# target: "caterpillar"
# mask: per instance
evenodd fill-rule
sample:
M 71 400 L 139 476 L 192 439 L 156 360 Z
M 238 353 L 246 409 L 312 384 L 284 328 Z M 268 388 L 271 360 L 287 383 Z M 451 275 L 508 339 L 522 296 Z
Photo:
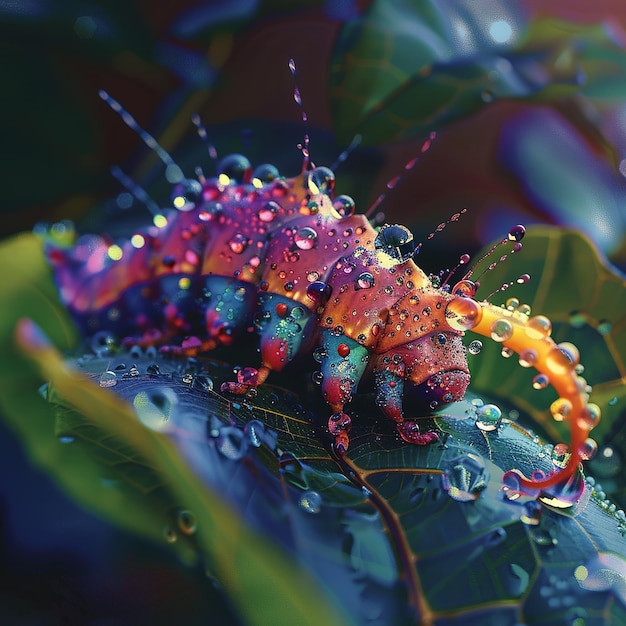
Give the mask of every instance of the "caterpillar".
M 421 432 L 416 422 L 405 418 L 404 406 L 425 405 L 432 409 L 462 399 L 471 380 L 463 338 L 467 331 L 491 338 L 519 355 L 521 365 L 534 367 L 560 396 L 550 407 L 555 420 L 569 420 L 571 435 L 568 461 L 560 471 L 528 478 L 512 468 L 503 479 L 510 490 L 536 493 L 572 479 L 594 443 L 587 435 L 600 418 L 600 409 L 589 401 L 589 388 L 577 373 L 578 351 L 572 344 L 556 344 L 551 337 L 551 321 L 542 315 L 530 317 L 524 309 L 506 309 L 474 298 L 477 285 L 467 275 L 454 286 L 437 286 L 414 261 L 419 249 L 409 228 L 396 224 L 374 225 L 365 214 L 357 213 L 352 197 L 334 194 L 335 174 L 329 167 L 314 167 L 306 151 L 301 173 L 291 178 L 282 177 L 275 166 L 266 164 L 253 168 L 247 158 L 236 153 L 221 160 L 215 177 L 185 178 L 179 175 L 172 188 L 172 208 L 157 215 L 153 223 L 119 246 L 101 236 L 85 235 L 69 248 L 48 241 L 47 252 L 61 297 L 81 330 L 89 336 L 105 329 L 125 338 L 126 343 L 153 346 L 171 354 L 193 356 L 223 346 L 242 345 L 248 340 L 258 341 L 261 362 L 239 370 L 236 381 L 224 383 L 222 393 L 244 394 L 264 383 L 271 372 L 283 371 L 296 357 L 312 353 L 319 364 L 322 394 L 329 408 L 328 430 L 334 438 L 334 451 L 340 456 L 348 452 L 351 418 L 346 409 L 364 377 L 373 375 L 376 403 L 384 415 L 396 424 L 399 435 L 409 444 L 426 445 L 438 440 L 437 432 Z M 171 157 L 104 91 L 100 95 L 172 167 Z M 525 228 L 517 225 L 503 241 L 520 242 Z

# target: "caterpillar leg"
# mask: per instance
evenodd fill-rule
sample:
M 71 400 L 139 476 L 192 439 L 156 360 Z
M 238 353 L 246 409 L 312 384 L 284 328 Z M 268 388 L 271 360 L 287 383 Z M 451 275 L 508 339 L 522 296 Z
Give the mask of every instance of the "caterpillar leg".
M 291 299 L 276 294 L 264 293 L 259 295 L 259 304 L 260 308 L 257 325 L 260 337 L 261 365 L 258 369 L 250 367 L 244 369 L 239 372 L 237 382 L 227 382 L 222 385 L 222 391 L 238 394 L 246 393 L 249 389 L 263 384 L 271 371 L 281 371 L 300 352 L 301 347 L 307 336 L 309 325 L 315 321 L 312 311 L 296 303 Z
M 351 427 L 351 419 L 344 411 L 344 406 L 351 401 L 368 363 L 369 357 L 368 349 L 352 339 L 329 329 L 323 329 L 322 334 L 322 343 L 320 367 L 322 375 L 322 393 L 325 400 L 333 412 L 328 421 L 328 431 L 335 436 L 335 451 L 341 456 L 347 451 L 349 444 L 348 433 Z
M 577 347 L 567 343 L 557 345 L 551 337 L 551 321 L 542 315 L 530 317 L 522 312 L 506 310 L 486 302 L 477 302 L 469 298 L 457 297 L 450 302 L 446 310 L 446 320 L 455 330 L 470 330 L 499 342 L 506 349 L 519 354 L 521 366 L 533 367 L 544 376 L 546 381 L 552 385 L 560 397 L 550 407 L 553 418 L 558 421 L 568 421 L 570 426 L 570 456 L 563 470 L 553 472 L 546 477 L 537 480 L 526 478 L 517 469 L 505 473 L 505 479 L 511 479 L 525 489 L 537 492 L 559 484 L 564 484 L 577 473 L 581 461 L 586 455 L 586 451 L 591 445 L 591 440 L 587 439 L 589 431 L 598 423 L 601 414 L 598 406 L 588 402 L 589 396 L 587 383 L 575 372 L 579 357 Z
M 416 445 L 428 445 L 439 440 L 437 433 L 432 431 L 422 433 L 417 422 L 404 420 L 402 404 L 404 392 L 404 364 L 400 363 L 393 369 L 380 369 L 375 371 L 376 402 L 386 417 L 396 423 L 398 432 L 404 441 Z

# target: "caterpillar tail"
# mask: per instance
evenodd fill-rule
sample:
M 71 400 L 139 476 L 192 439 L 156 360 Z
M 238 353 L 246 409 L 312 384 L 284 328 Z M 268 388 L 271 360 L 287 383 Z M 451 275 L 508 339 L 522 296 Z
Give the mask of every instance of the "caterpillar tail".
M 586 382 L 578 373 L 579 351 L 571 342 L 558 344 L 550 337 L 551 323 L 547 317 L 540 315 L 530 317 L 522 311 L 505 309 L 486 302 L 478 302 L 472 299 L 459 296 L 449 303 L 446 315 L 448 323 L 458 330 L 470 330 L 502 344 L 504 350 L 518 354 L 522 366 L 533 367 L 540 375 L 541 385 L 551 384 L 559 396 L 550 406 L 552 417 L 557 421 L 568 421 L 570 428 L 569 458 L 563 468 L 547 474 L 528 478 L 519 470 L 513 469 L 505 473 L 504 480 L 519 486 L 520 491 L 537 493 L 557 485 L 574 485 L 581 462 L 589 458 L 588 450 L 595 443 L 588 438 L 589 432 L 600 420 L 601 412 L 597 405 L 589 402 L 589 388 Z

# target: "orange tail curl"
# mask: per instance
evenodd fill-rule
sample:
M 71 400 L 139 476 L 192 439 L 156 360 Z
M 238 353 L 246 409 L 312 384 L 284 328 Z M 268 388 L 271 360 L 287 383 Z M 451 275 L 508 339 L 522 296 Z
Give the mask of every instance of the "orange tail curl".
M 599 421 L 602 412 L 597 405 L 589 402 L 589 389 L 586 382 L 576 371 L 579 360 L 578 348 L 570 343 L 556 344 L 550 336 L 552 324 L 547 317 L 540 315 L 531 317 L 524 312 L 524 304 L 516 310 L 505 309 L 486 302 L 479 302 L 467 297 L 459 296 L 449 303 L 446 313 L 447 320 L 451 327 L 460 330 L 470 330 L 502 344 L 503 348 L 518 353 L 521 365 L 534 368 L 545 377 L 544 381 L 551 384 L 560 397 L 549 406 L 553 417 L 557 421 L 570 421 L 570 456 L 562 470 L 536 480 L 527 478 L 518 470 L 513 470 L 521 488 L 538 491 L 563 483 L 575 475 L 581 461 L 590 458 L 590 451 L 595 450 L 595 442 L 588 438 L 588 433 Z

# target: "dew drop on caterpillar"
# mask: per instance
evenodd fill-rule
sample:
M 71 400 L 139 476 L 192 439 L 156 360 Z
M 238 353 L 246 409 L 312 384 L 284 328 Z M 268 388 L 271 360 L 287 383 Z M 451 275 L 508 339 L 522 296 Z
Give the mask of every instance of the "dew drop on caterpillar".
M 502 308 L 474 298 L 478 285 L 471 269 L 451 287 L 453 272 L 470 261 L 466 254 L 447 276 L 428 277 L 414 261 L 421 248 L 407 227 L 369 220 L 385 197 L 383 193 L 365 213 L 358 213 L 351 197 L 335 194 L 335 174 L 331 168 L 315 166 L 311 160 L 308 133 L 301 147 L 303 163 L 300 173 L 288 179 L 269 163 L 254 167 L 244 155 L 232 154 L 219 160 L 199 117 L 192 120 L 217 166 L 216 176 L 206 177 L 199 169 L 188 179 L 173 159 L 118 102 L 102 90 L 102 98 L 163 162 L 167 180 L 172 185 L 171 208 L 164 211 L 119 169 L 112 170 L 117 179 L 153 212 L 153 222 L 119 244 L 94 235 L 80 237 L 71 248 L 48 242 L 47 251 L 62 299 L 85 335 L 106 331 L 122 336 L 126 344 L 159 347 L 161 351 L 190 356 L 251 339 L 259 343 L 260 361 L 240 370 L 236 380 L 224 384 L 221 391 L 240 395 L 264 383 L 270 373 L 282 371 L 298 356 L 315 352 L 319 367 L 317 381 L 329 409 L 328 427 L 338 456 L 347 453 L 351 418 L 346 410 L 365 374 L 373 375 L 377 404 L 406 442 L 426 446 L 439 438 L 436 432 L 421 432 L 416 422 L 404 418 L 403 402 L 408 395 L 431 409 L 462 399 L 471 379 L 462 338 L 467 331 L 491 338 L 554 386 L 560 398 L 551 408 L 554 419 L 570 421 L 571 438 L 568 461 L 548 476 L 525 477 L 515 468 L 505 473 L 505 487 L 512 498 L 518 492 L 541 493 L 553 503 L 568 501 L 555 495 L 563 485 L 576 497 L 575 481 L 579 465 L 589 447 L 588 434 L 600 417 L 599 407 L 588 403 L 588 390 L 576 373 L 577 349 L 555 343 L 550 336 L 550 323 L 542 316 L 531 317 L 523 306 Z M 511 243 L 516 253 L 525 230 L 518 225 L 497 246 Z M 306 121 L 301 95 L 296 85 L 293 95 Z M 439 226 L 428 238 L 460 217 L 461 211 Z M 386 187 L 391 191 L 401 179 L 396 176 Z M 424 153 L 434 138 L 432 134 L 421 147 Z M 410 160 L 404 170 L 411 171 L 417 159 Z M 348 156 L 343 152 L 336 165 Z M 289 66 L 295 78 L 295 63 Z

